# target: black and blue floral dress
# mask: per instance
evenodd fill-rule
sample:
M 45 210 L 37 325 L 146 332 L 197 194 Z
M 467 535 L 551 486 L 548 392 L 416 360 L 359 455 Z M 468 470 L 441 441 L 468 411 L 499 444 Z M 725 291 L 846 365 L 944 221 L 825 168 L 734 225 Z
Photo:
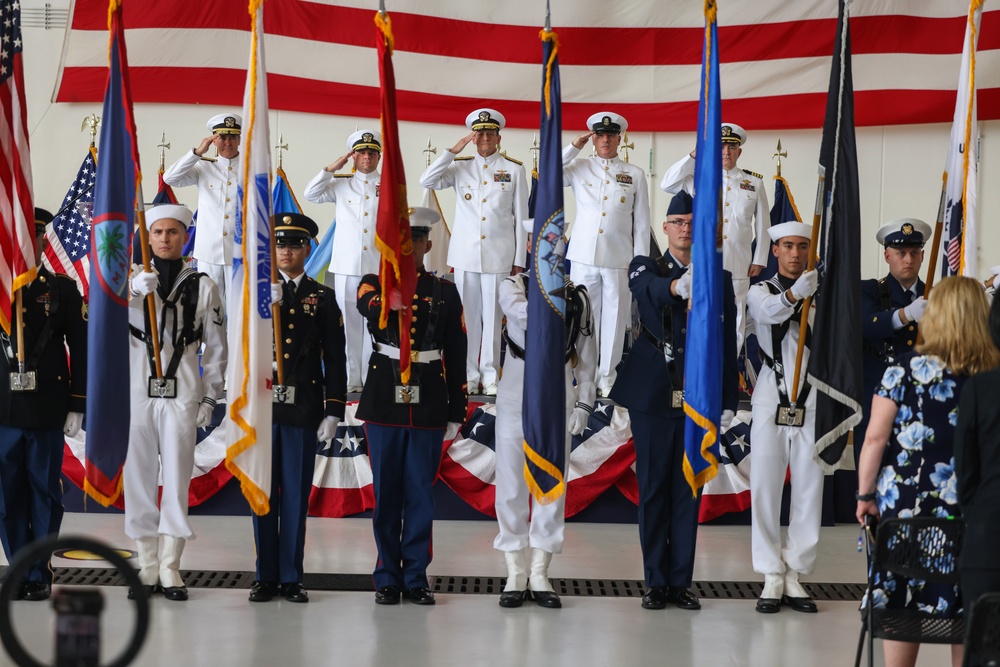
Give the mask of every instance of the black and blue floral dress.
M 957 481 L 954 468 L 954 438 L 961 389 L 967 377 L 951 373 L 938 357 L 911 353 L 900 358 L 886 370 L 876 395 L 892 400 L 898 407 L 891 438 L 886 448 L 876 486 L 876 500 L 881 518 L 926 516 L 945 517 L 958 515 Z M 876 570 L 872 595 L 875 608 L 913 609 L 944 618 L 960 615 L 962 605 L 957 586 L 927 583 Z

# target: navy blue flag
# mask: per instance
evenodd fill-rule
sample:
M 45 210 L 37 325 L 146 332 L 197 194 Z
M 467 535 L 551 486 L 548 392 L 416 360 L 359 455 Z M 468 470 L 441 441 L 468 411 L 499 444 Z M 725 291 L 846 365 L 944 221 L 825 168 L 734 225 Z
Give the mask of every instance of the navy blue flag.
M 684 474 L 694 494 L 717 474 L 719 455 L 719 424 L 722 408 L 723 342 L 723 273 L 720 228 L 720 207 L 722 182 L 721 147 L 721 99 L 719 77 L 719 51 L 715 0 L 704 0 L 705 25 L 700 102 L 699 107 L 694 184 L 693 224 L 691 309 L 688 316 L 687 350 L 685 357 L 684 411 L 686 415 L 685 436 Z
M 110 14 L 109 75 L 103 107 L 100 141 L 101 158 L 97 166 L 92 224 L 91 265 L 89 309 L 88 366 L 86 413 L 87 429 L 85 491 L 104 506 L 112 505 L 122 492 L 122 469 L 127 453 L 130 417 L 129 408 L 128 275 L 137 183 L 141 181 L 135 126 L 128 80 L 128 71 L 120 0 L 112 0 Z
M 782 176 L 776 175 L 775 180 L 774 198 L 769 217 L 771 226 L 791 221 L 802 221 L 787 181 Z M 756 276 L 750 279 L 751 285 L 769 279 L 774 276 L 777 271 L 777 258 L 773 253 L 769 253 L 767 266 Z M 755 240 L 754 245 L 758 243 L 766 243 L 770 245 L 770 239 L 766 234 L 763 238 Z
M 822 288 L 816 299 L 816 309 L 808 371 L 809 381 L 818 392 L 815 425 L 815 456 L 825 470 L 831 471 L 840 459 L 846 446 L 848 433 L 861 421 L 862 381 L 860 303 L 860 212 L 858 166 L 855 133 L 848 0 L 841 0 L 820 155 L 821 170 L 825 170 L 824 208 L 820 232 L 819 259 L 826 268 Z
M 566 394 L 564 360 L 566 342 L 565 319 L 565 259 L 563 184 L 561 148 L 561 99 L 558 65 L 558 40 L 555 32 L 543 31 L 543 79 L 541 104 L 540 159 L 533 234 L 531 244 L 533 279 L 529 281 L 528 316 L 525 345 L 525 370 L 523 398 L 523 424 L 526 480 L 530 491 L 537 502 L 544 504 L 556 501 L 565 493 Z

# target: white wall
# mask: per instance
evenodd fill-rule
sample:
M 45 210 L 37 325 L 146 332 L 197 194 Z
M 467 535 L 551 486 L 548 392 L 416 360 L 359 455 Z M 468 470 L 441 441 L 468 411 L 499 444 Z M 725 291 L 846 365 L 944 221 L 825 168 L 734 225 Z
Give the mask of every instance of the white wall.
M 932 223 L 936 214 L 950 125 L 929 125 L 857 128 L 860 169 L 863 242 L 862 272 L 865 278 L 883 274 L 885 267 L 873 234 L 883 222 L 902 217 L 917 217 Z M 101 114 L 100 104 L 54 104 L 49 101 L 55 87 L 63 30 L 24 28 L 25 72 L 36 205 L 56 211 L 88 147 L 89 135 L 80 131 L 82 120 L 91 113 Z M 345 153 L 345 138 L 358 127 L 377 127 L 378 120 L 284 112 L 271 112 L 272 145 L 281 133 L 289 147 L 284 158 L 284 168 L 304 210 L 325 230 L 333 216 L 333 206 L 309 204 L 300 196 L 307 182 L 324 166 Z M 768 184 L 776 170 L 773 155 L 778 138 L 789 155 L 781 164 L 803 218 L 811 219 L 815 195 L 820 132 L 798 130 L 757 132 L 747 127 L 750 135 L 738 165 L 763 174 Z M 139 104 L 135 110 L 146 201 L 155 194 L 159 136 L 163 131 L 172 147 L 166 158 L 168 166 L 208 134 L 205 123 L 209 116 L 229 110 L 213 106 Z M 990 187 L 1000 167 L 992 153 L 1000 148 L 1000 121 L 981 123 L 979 274 L 985 276 L 989 267 L 1000 263 L 1000 230 L 994 220 L 1000 205 L 1000 190 Z M 694 133 L 644 133 L 635 127 L 628 137 L 636 146 L 630 161 L 648 170 L 652 151 L 651 197 L 654 227 L 660 226 L 669 198 L 657 187 L 667 167 L 694 147 Z M 419 203 L 421 192 L 418 180 L 426 162 L 423 152 L 429 135 L 439 154 L 466 134 L 463 122 L 469 109 L 459 109 L 442 125 L 403 122 L 400 127 L 411 205 Z M 507 129 L 503 132 L 502 148 L 530 168 L 532 130 Z M 196 189 L 186 187 L 175 192 L 183 202 L 196 207 Z M 448 217 L 454 206 L 453 190 L 438 195 Z M 566 143 L 585 129 L 567 127 L 564 136 Z M 573 220 L 574 208 L 571 193 L 567 191 L 567 219 Z

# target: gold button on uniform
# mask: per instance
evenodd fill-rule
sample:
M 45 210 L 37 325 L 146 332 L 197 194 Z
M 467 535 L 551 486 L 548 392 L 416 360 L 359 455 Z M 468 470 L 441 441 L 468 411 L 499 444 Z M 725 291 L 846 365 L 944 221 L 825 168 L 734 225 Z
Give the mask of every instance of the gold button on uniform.
M 288 326 L 289 329 L 294 329 L 294 324 L 290 323 Z
M 604 196 L 603 199 L 606 200 L 609 198 L 606 196 Z
M 411 330 L 410 330 L 412 334 L 415 334 L 416 332 L 416 328 L 411 328 Z
M 415 311 L 419 310 L 418 309 L 418 305 L 417 304 L 413 304 L 412 306 L 412 310 Z
M 481 239 L 485 239 L 486 237 L 485 235 L 481 235 Z
M 603 234 L 603 229 L 599 229 L 599 234 Z
M 290 344 L 292 343 L 292 339 L 290 338 L 286 338 L 285 341 L 286 344 Z
M 284 353 L 283 356 L 284 359 L 289 359 L 290 357 L 291 356 L 287 353 Z
M 293 315 L 295 314 L 295 310 L 294 308 L 290 308 L 288 313 Z M 292 327 L 291 323 L 289 326 Z
M 605 217 L 606 216 L 606 212 L 602 212 L 602 217 Z

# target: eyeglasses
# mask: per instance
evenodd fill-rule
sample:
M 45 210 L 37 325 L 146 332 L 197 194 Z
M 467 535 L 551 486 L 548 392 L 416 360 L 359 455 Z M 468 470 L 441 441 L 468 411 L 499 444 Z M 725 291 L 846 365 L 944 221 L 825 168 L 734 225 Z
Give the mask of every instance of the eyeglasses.
M 675 219 L 667 219 L 667 223 L 680 227 L 687 226 L 693 226 L 693 220 Z

